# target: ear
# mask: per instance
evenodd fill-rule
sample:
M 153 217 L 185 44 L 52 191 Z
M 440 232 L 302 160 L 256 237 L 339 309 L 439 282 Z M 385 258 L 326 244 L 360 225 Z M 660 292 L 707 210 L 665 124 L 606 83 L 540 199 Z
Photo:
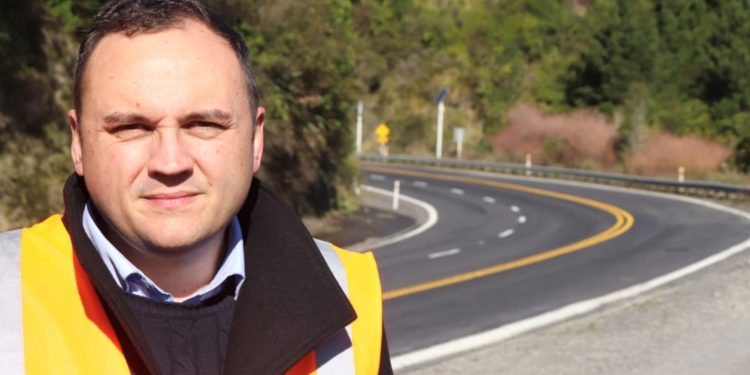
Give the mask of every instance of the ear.
M 256 112 L 255 127 L 253 130 L 253 174 L 257 173 L 260 168 L 262 158 L 264 142 L 264 131 L 265 111 L 263 107 L 258 107 Z
M 75 169 L 76 174 L 83 177 L 82 151 L 80 129 L 80 125 L 77 113 L 73 108 L 68 113 L 68 120 L 72 136 L 71 138 L 70 153 Z

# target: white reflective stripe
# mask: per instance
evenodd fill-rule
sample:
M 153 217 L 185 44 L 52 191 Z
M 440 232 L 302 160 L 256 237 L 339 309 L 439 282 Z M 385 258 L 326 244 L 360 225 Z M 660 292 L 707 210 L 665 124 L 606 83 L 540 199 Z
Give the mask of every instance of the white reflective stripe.
M 325 341 L 315 349 L 317 372 L 320 375 L 325 375 L 354 374 L 355 372 L 351 328 L 349 324 L 345 329 L 341 330 Z M 318 240 L 314 240 L 339 285 L 348 297 L 348 289 L 347 284 L 346 271 L 343 264 L 330 243 Z
M 316 239 L 314 240 L 323 257 L 334 276 L 340 287 L 348 297 L 348 291 L 346 273 L 343 264 L 330 243 Z
M 20 263 L 20 244 L 21 230 L 0 233 L 0 368 L 3 374 L 24 374 L 24 362 L 22 316 L 22 305 Z
M 351 336 L 348 329 L 342 329 L 324 342 L 315 349 L 317 372 L 320 375 L 325 375 L 354 374 L 355 369 L 354 364 L 354 356 Z

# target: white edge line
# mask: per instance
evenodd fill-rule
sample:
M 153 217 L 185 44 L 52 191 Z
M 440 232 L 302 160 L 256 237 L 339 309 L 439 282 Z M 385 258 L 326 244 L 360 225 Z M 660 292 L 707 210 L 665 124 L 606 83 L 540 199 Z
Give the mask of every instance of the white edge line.
M 480 333 L 453 340 L 426 348 L 403 354 L 392 358 L 393 369 L 397 371 L 420 364 L 477 349 L 506 340 L 530 331 L 591 312 L 605 305 L 631 298 L 696 272 L 717 263 L 741 252 L 750 247 L 750 237 L 731 247 L 697 262 L 667 274 L 633 286 L 602 296 L 574 303 L 555 310 Z M 662 197 L 685 201 L 706 207 L 735 214 L 750 221 L 750 214 L 739 210 L 714 203 L 687 197 L 657 194 Z
M 428 216 L 427 220 L 421 225 L 413 230 L 400 235 L 369 244 L 364 244 L 367 248 L 367 250 L 371 250 L 395 243 L 402 241 L 420 234 L 431 228 L 438 220 L 439 216 L 437 210 L 431 205 L 425 202 L 406 195 L 400 194 L 400 199 L 419 207 L 426 211 Z M 393 195 L 392 191 L 379 188 L 363 184 L 362 189 L 374 193 L 384 195 L 389 197 Z

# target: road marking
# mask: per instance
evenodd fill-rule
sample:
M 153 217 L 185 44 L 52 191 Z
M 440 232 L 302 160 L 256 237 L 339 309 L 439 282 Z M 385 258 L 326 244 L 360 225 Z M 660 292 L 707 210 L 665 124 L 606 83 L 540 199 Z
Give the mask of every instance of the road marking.
M 435 259 L 448 256 L 454 255 L 460 253 L 461 249 L 457 248 L 452 249 L 433 253 L 429 254 L 428 257 L 430 259 Z
M 514 230 L 512 229 L 508 229 L 498 234 L 498 238 L 506 238 L 510 236 L 514 233 Z
M 750 247 L 750 237 L 742 242 L 720 252 L 677 270 L 633 286 L 598 297 L 570 304 L 555 310 L 514 322 L 492 329 L 393 357 L 391 361 L 393 369 L 397 371 L 419 364 L 485 347 L 498 343 L 534 330 L 589 313 L 604 306 L 608 305 L 640 295 L 708 267 L 744 251 Z M 750 214 L 736 209 L 709 202 L 700 201 L 693 198 L 678 196 L 668 196 L 661 193 L 622 191 L 627 193 L 659 196 L 664 198 L 689 202 L 699 205 L 734 214 L 750 221 Z
M 495 198 L 491 197 L 489 197 L 485 196 L 483 199 L 485 202 L 493 204 L 496 202 Z
M 371 174 L 369 175 L 370 179 L 374 180 L 378 180 L 380 181 L 385 180 L 385 176 L 377 174 Z
M 423 224 L 416 228 L 408 232 L 381 240 L 374 243 L 366 242 L 347 247 L 348 249 L 356 251 L 365 250 L 371 250 L 389 245 L 398 242 L 402 241 L 420 234 L 434 226 L 438 220 L 439 216 L 437 210 L 431 205 L 425 202 L 412 197 L 400 194 L 400 201 L 412 204 L 424 210 L 427 214 L 427 218 Z M 393 192 L 388 190 L 382 189 L 367 185 L 363 185 L 361 189 L 374 193 L 391 197 Z
M 479 242 L 478 240 L 478 244 L 479 246 L 483 246 L 485 245 L 485 241 L 484 240 L 480 240 Z
M 573 303 L 564 307 L 523 320 L 507 324 L 487 331 L 453 340 L 393 357 L 391 361 L 394 370 L 399 371 L 409 367 L 485 347 L 513 338 L 534 330 L 589 313 L 601 307 L 634 297 L 706 268 L 737 254 L 744 252 L 750 248 L 750 237 L 742 242 L 702 260 L 666 275 L 660 276 L 640 284 L 602 296 L 583 301 Z M 731 213 L 750 221 L 750 214 L 737 209 L 731 208 L 711 202 L 704 201 L 694 198 L 661 193 L 590 184 L 581 183 L 577 184 L 594 189 L 619 192 L 636 195 L 652 196 L 686 202 Z M 630 223 L 619 229 L 624 234 L 633 224 L 631 216 Z M 555 183 L 568 184 L 564 180 Z M 612 230 L 617 224 L 604 232 Z
M 522 224 L 526 222 L 527 219 L 526 216 L 519 216 L 518 218 L 518 222 Z
M 516 213 L 520 212 L 520 208 L 517 206 L 514 205 L 510 207 L 510 210 L 515 213 Z
M 464 195 L 464 190 L 456 188 L 452 188 L 450 189 L 451 193 L 459 195 Z
M 428 184 L 426 182 L 422 181 L 415 181 L 414 180 L 413 185 L 419 187 L 423 187 L 423 188 L 428 186 Z
M 515 260 L 440 279 L 430 281 L 383 293 L 383 300 L 392 299 L 464 282 L 508 271 L 541 262 L 584 249 L 609 240 L 621 235 L 629 230 L 633 226 L 634 220 L 632 214 L 616 206 L 584 197 L 494 180 L 487 180 L 473 177 L 446 175 L 381 167 L 366 167 L 370 171 L 377 171 L 383 173 L 390 173 L 478 185 L 523 192 L 531 194 L 553 198 L 595 208 L 608 213 L 614 217 L 615 223 L 607 229 L 588 238 L 550 250 Z

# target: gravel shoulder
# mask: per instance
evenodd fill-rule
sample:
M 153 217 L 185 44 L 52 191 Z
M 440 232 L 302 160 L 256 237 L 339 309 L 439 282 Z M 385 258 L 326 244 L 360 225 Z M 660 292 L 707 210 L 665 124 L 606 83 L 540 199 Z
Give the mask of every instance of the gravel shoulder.
M 440 374 L 683 374 L 750 374 L 750 250 L 739 254 L 697 273 L 637 297 L 606 307 L 584 316 L 550 326 L 479 350 L 443 360 L 418 368 L 407 369 L 398 373 L 413 375 Z

